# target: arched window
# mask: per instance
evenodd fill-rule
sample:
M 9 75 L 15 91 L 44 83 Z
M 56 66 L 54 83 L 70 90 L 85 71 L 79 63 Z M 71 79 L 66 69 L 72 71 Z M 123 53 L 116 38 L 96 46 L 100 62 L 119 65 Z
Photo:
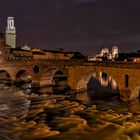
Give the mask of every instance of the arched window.
M 35 65 L 33 69 L 34 73 L 39 73 L 39 69 L 38 65 Z
M 126 74 L 125 77 L 125 87 L 128 88 L 129 86 L 129 75 Z

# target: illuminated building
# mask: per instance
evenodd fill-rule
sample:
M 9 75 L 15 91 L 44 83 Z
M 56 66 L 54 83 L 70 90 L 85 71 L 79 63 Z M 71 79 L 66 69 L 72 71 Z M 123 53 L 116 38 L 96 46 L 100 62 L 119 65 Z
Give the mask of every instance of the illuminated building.
M 113 59 L 118 58 L 118 55 L 119 51 L 117 46 L 113 46 L 112 49 L 112 57 Z
M 8 17 L 7 20 L 6 34 L 5 36 L 6 38 L 6 45 L 10 46 L 12 48 L 16 48 L 16 29 L 14 25 L 14 17 Z
M 109 54 L 109 48 L 105 47 L 101 49 L 100 56 L 103 57 Z

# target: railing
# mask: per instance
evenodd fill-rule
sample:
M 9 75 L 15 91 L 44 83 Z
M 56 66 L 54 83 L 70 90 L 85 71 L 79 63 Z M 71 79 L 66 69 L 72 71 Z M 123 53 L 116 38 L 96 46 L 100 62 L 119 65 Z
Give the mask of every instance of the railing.
M 58 66 L 64 66 L 62 67 L 69 66 L 94 66 L 107 67 L 124 68 L 133 69 L 131 68 L 136 69 L 140 69 L 140 63 L 129 62 L 115 61 L 95 61 L 79 60 L 72 60 L 54 59 L 38 60 L 32 59 L 34 60 L 28 60 L 24 61 L 26 60 L 14 61 L 7 61 L 0 64 L 2 65 L 11 64 L 11 65 L 15 64 L 13 65 L 27 65 L 25 66 L 30 65 L 28 66 L 33 65 L 38 65 L 42 66 L 40 65 L 51 66 L 51 65 Z

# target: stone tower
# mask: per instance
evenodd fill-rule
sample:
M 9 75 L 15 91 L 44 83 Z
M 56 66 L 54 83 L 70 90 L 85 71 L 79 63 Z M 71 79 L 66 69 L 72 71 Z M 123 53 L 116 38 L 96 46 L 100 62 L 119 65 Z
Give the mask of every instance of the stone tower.
M 14 25 L 14 17 L 8 17 L 7 20 L 6 34 L 6 45 L 10 46 L 12 48 L 16 48 L 16 29 Z

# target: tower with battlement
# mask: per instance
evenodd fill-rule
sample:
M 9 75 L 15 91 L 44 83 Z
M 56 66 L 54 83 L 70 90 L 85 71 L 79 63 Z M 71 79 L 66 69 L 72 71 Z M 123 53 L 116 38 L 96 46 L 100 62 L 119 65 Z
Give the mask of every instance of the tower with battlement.
M 12 48 L 16 48 L 16 29 L 14 23 L 14 17 L 8 17 L 7 20 L 6 34 L 5 36 L 6 40 L 6 45 L 10 46 Z

